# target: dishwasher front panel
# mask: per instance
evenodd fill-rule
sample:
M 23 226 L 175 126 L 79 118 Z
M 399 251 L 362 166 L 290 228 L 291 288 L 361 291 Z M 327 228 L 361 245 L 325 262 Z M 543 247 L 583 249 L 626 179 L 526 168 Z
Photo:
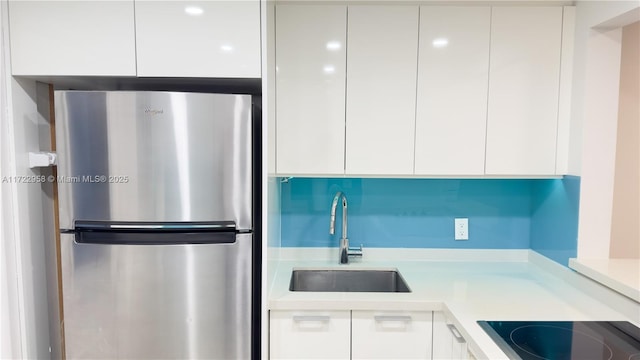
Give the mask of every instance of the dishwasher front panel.
M 251 355 L 251 338 L 252 234 L 238 234 L 234 243 L 182 245 L 116 245 L 75 243 L 73 234 L 63 234 L 61 243 L 62 253 L 62 273 L 66 359 L 249 359 Z

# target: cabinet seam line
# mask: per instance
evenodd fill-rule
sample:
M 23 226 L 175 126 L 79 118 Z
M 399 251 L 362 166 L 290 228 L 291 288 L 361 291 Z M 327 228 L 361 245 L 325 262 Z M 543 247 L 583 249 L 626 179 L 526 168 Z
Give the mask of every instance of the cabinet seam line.
M 349 6 L 346 6 L 345 17 L 345 69 L 344 82 L 345 86 L 344 115 L 344 139 L 343 144 L 344 148 L 343 153 L 343 175 L 347 175 L 347 124 L 348 84 L 347 78 L 348 72 L 348 39 L 349 33 L 348 29 L 349 15 Z
M 349 358 L 352 359 L 353 357 L 353 310 L 351 310 L 349 311 L 350 319 L 350 323 L 349 321 L 350 327 L 350 342 L 349 340 L 350 348 L 350 354 Z
M 556 175 L 560 175 L 558 172 L 558 157 L 559 141 L 560 117 L 560 113 L 562 82 L 563 55 L 564 33 L 565 8 L 564 5 L 561 9 L 560 36 L 560 55 L 559 59 L 558 80 L 558 95 L 557 99 L 556 122 L 556 130 L 554 166 L 553 173 Z
M 419 84 L 420 76 L 419 78 L 420 60 L 420 46 L 421 14 L 421 10 L 422 6 L 418 6 L 418 29 L 417 42 L 416 65 L 416 78 L 415 93 L 414 116 L 414 141 L 413 148 L 414 146 L 413 163 L 413 173 L 415 176 L 416 172 L 417 134 L 417 127 L 418 115 L 417 111 L 418 107 L 418 96 Z
M 134 59 L 135 71 L 135 75 L 137 78 L 139 74 L 138 67 L 138 59 L 137 48 L 138 50 L 137 41 L 137 32 L 136 11 L 136 1 L 134 0 L 133 3 L 133 21 L 134 29 L 133 27 L 134 33 Z
M 489 9 L 489 46 L 487 78 L 487 95 L 485 117 L 485 136 L 484 163 L 484 167 L 483 171 L 484 175 L 487 175 L 487 165 L 488 143 L 489 117 L 490 92 L 491 72 L 491 52 L 492 40 L 493 18 L 493 11 L 494 7 L 492 5 Z
M 268 107 L 269 99 L 266 99 L 267 105 L 267 133 L 270 120 L 273 121 L 274 131 L 274 137 L 273 141 L 275 142 L 274 151 L 274 172 L 276 176 L 279 174 L 278 167 L 278 114 L 277 110 L 278 98 L 278 70 L 277 66 L 278 62 L 277 46 L 278 48 L 277 25 L 277 10 L 278 8 L 274 3 L 273 8 L 273 41 L 274 77 L 273 94 L 274 98 L 273 105 L 273 112 L 269 111 Z M 268 59 L 268 45 L 265 56 L 267 56 L 266 62 L 267 64 L 267 77 L 269 72 Z M 265 35 L 268 44 L 268 25 Z M 274 114 L 274 119 L 269 119 L 269 113 Z M 268 8 L 265 10 L 268 24 Z M 267 81 L 267 94 L 269 85 Z M 270 146 L 266 147 L 268 151 Z

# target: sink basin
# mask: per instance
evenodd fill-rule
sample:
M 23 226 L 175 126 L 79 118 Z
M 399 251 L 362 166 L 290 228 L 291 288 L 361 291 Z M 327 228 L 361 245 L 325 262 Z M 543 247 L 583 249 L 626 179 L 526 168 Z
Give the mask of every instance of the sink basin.
M 293 269 L 292 273 L 289 290 L 294 291 L 323 292 L 411 292 L 411 291 L 399 272 L 396 270 L 336 270 L 330 269 L 320 270 L 316 269 L 310 270 Z

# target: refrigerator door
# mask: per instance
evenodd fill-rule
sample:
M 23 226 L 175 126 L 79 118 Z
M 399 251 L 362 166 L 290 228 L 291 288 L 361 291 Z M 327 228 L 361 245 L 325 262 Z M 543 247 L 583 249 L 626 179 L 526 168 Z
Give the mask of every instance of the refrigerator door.
M 60 228 L 73 229 L 75 220 L 112 221 L 202 221 L 217 220 L 234 221 L 238 229 L 251 229 L 252 187 L 251 154 L 251 95 L 241 95 L 165 92 L 146 92 L 56 91 L 55 96 L 58 161 L 58 182 L 60 205 Z
M 62 234 L 62 276 L 66 354 L 68 359 L 249 359 L 251 355 L 251 278 L 252 267 L 251 250 L 253 238 L 251 234 L 238 234 L 234 243 L 212 241 L 208 244 L 186 245 L 111 245 L 74 242 L 74 234 Z M 180 243 L 177 233 L 176 243 Z

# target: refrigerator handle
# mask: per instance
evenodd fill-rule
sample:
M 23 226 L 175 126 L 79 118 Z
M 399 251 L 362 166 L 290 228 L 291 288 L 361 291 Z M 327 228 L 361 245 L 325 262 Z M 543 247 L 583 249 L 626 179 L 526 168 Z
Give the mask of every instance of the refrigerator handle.
M 235 223 L 227 221 L 211 222 L 165 222 L 161 223 L 141 222 L 112 222 L 90 221 L 75 221 L 75 241 L 80 244 L 139 245 L 174 245 L 197 244 L 226 244 L 235 243 L 238 232 L 235 227 Z
M 110 231 L 133 232 L 217 232 L 236 231 L 236 224 L 232 221 L 185 222 L 148 222 L 126 221 L 75 221 L 75 231 Z

